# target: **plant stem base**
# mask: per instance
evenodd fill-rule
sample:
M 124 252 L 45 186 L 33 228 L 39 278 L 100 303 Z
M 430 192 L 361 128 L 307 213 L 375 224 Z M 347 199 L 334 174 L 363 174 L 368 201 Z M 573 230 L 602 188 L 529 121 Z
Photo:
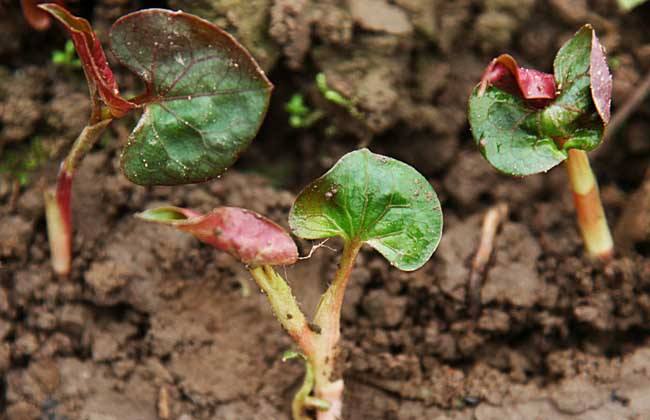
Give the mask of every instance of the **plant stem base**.
M 574 203 L 576 210 L 579 227 L 589 256 L 603 260 L 607 260 L 612 257 L 614 248 L 613 242 L 600 197 L 598 185 L 590 165 L 586 152 L 575 149 L 570 149 L 566 165 L 573 194 Z

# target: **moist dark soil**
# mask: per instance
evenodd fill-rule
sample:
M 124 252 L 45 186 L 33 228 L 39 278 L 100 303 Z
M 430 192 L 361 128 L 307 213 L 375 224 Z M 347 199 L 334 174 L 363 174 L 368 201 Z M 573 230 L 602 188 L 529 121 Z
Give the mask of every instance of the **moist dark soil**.
M 151 420 L 156 419 L 288 419 L 290 399 L 302 380 L 303 368 L 298 362 L 281 362 L 281 354 L 292 345 L 242 266 L 184 234 L 136 220 L 132 214 L 164 202 L 205 211 L 219 205 L 248 207 L 284 225 L 295 194 L 345 153 L 362 145 L 412 164 L 429 179 L 440 195 L 445 216 L 444 238 L 433 258 L 420 270 L 407 274 L 390 267 L 375 251 L 364 249 L 354 270 L 343 312 L 343 363 L 345 370 L 345 419 L 650 419 L 650 204 L 650 107 L 644 103 L 613 138 L 592 156 L 607 214 L 618 244 L 616 257 L 608 265 L 585 259 L 563 167 L 521 180 L 496 174 L 475 149 L 465 117 L 467 95 L 491 57 L 506 50 L 527 65 L 549 70 L 557 47 L 585 22 L 594 24 L 613 61 L 615 111 L 634 93 L 643 74 L 650 71 L 650 3 L 623 15 L 612 0 L 340 0 L 168 1 L 99 0 L 70 3 L 71 8 L 92 20 L 103 38 L 112 20 L 139 7 L 168 6 L 196 13 L 230 30 L 254 53 L 276 86 L 273 102 L 259 137 L 234 168 L 220 179 L 193 186 L 144 188 L 130 184 L 119 172 L 118 157 L 134 120 L 118 121 L 85 160 L 74 183 L 74 264 L 71 277 L 57 280 L 50 269 L 41 190 L 54 181 L 57 161 L 83 126 L 90 110 L 82 72 L 55 66 L 50 62 L 51 50 L 62 49 L 65 39 L 58 28 L 40 34 L 27 28 L 15 3 L 0 0 L 0 155 L 38 139 L 54 157 L 22 186 L 3 177 L 0 188 L 0 415 L 7 419 Z M 322 246 L 307 260 L 286 269 L 286 276 L 309 314 L 336 267 L 338 253 Z M 509 213 L 496 237 L 495 248 L 481 285 L 470 289 L 468 281 L 485 211 L 503 202 Z M 291 129 L 283 105 L 295 93 L 302 93 L 310 106 L 326 115 L 309 128 Z M 323 71 L 330 86 L 352 100 L 356 113 L 328 102 L 319 94 L 313 78 Z M 118 71 L 122 89 L 135 92 L 139 88 L 133 77 Z M 312 244 L 300 241 L 301 253 L 306 256 Z

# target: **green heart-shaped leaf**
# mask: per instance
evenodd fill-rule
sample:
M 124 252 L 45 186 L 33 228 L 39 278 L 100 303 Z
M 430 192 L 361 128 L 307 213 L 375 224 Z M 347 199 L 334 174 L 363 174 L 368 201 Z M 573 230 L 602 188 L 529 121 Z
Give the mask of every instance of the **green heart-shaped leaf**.
M 132 182 L 142 185 L 173 185 L 205 181 L 223 173 L 249 144 L 258 131 L 268 106 L 272 85 L 249 53 L 227 33 L 206 21 L 189 14 L 159 9 L 150 9 L 130 14 L 118 20 L 110 31 L 111 49 L 118 59 L 142 78 L 147 88 L 146 94 L 133 101 L 145 106 L 143 115 L 131 135 L 121 158 L 122 170 Z
M 573 148 L 589 151 L 600 145 L 605 124 L 609 121 L 611 94 L 611 79 L 602 48 L 591 26 L 585 25 L 559 50 L 554 63 L 554 75 L 558 93 L 556 98 L 540 107 L 540 102 L 526 100 L 522 95 L 495 87 L 502 81 L 483 81 L 470 95 L 468 115 L 474 139 L 487 160 L 497 169 L 511 175 L 524 176 L 549 170 L 567 158 L 567 150 Z
M 442 214 L 440 204 L 435 192 L 427 180 L 412 167 L 397 160 L 372 153 L 366 148 L 346 154 L 324 175 L 306 187 L 297 198 L 290 212 L 289 223 L 295 235 L 307 239 L 314 239 L 340 236 L 347 242 L 365 242 L 380 252 L 391 264 L 403 270 L 410 271 L 419 268 L 428 260 L 439 243 L 442 229 Z

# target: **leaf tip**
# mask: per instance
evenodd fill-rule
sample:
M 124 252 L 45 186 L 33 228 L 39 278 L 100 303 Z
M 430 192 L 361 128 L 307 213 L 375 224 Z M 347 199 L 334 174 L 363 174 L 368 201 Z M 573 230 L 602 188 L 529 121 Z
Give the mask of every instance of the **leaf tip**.
M 590 87 L 593 100 L 597 111 L 604 125 L 608 125 L 611 115 L 611 96 L 613 84 L 612 76 L 608 65 L 604 48 L 599 41 L 595 31 L 592 29 L 591 49 L 590 58 Z
M 181 209 L 177 207 L 165 206 L 166 207 L 161 207 L 149 209 L 139 213 L 135 214 L 135 217 L 145 221 L 161 223 L 167 224 L 175 221 L 188 219 L 188 215 Z
M 62 8 L 61 6 L 55 3 L 44 3 L 36 5 L 36 7 L 47 12 L 52 13 L 56 10 Z

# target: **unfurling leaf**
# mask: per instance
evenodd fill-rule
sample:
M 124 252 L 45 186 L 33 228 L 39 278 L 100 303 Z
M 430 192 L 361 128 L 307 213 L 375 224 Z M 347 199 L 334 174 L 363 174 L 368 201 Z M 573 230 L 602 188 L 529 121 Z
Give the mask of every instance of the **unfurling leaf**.
M 206 21 L 189 14 L 159 9 L 150 9 L 129 14 L 115 22 L 110 33 L 111 49 L 119 60 L 142 78 L 146 87 L 146 94 L 133 100 L 144 107 L 144 111 L 120 159 L 125 174 L 132 182 L 142 185 L 173 185 L 205 181 L 221 174 L 234 162 L 256 134 L 266 113 L 272 86 L 250 54 L 229 34 Z
M 511 55 L 503 54 L 493 60 L 485 71 L 481 81 L 484 90 L 489 85 L 497 87 L 513 95 L 519 96 L 526 100 L 537 100 L 539 104 L 544 104 L 556 97 L 556 87 L 553 75 L 541 72 L 536 70 L 519 67 L 515 59 Z
M 73 42 L 82 64 L 93 100 L 98 95 L 110 110 L 112 117 L 120 117 L 137 106 L 120 96 L 118 87 L 112 71 L 109 66 L 103 49 L 91 26 L 87 20 L 74 16 L 62 6 L 52 3 L 37 6 L 55 18 L 65 27 Z
M 21 0 L 21 4 L 23 15 L 30 26 L 36 30 L 43 31 L 49 28 L 51 24 L 51 17 L 47 12 L 39 8 L 38 5 L 42 3 L 50 3 L 63 4 L 65 0 L 52 0 L 48 1 L 38 0 Z
M 192 210 L 169 206 L 148 210 L 136 216 L 145 220 L 172 226 L 180 230 L 190 233 L 203 242 L 232 255 L 243 263 L 250 266 L 273 265 L 289 265 L 295 263 L 298 255 L 295 243 L 283 228 L 266 218 L 252 211 L 235 207 L 219 207 L 204 215 Z
M 291 228 L 297 236 L 307 239 L 315 239 L 339 236 L 347 242 L 365 242 L 377 250 L 399 269 L 410 271 L 419 268 L 428 260 L 439 243 L 442 229 L 442 212 L 435 192 L 427 180 L 412 167 L 397 160 L 373 153 L 365 148 L 343 156 L 328 172 L 305 188 L 297 198 L 290 212 L 289 221 Z
M 546 171 L 567 159 L 567 150 L 572 148 L 590 151 L 600 144 L 605 125 L 609 122 L 610 115 L 612 80 L 603 50 L 591 25 L 585 25 L 559 51 L 554 62 L 554 94 L 550 95 L 551 91 L 548 76 L 538 72 L 522 74 L 531 70 L 519 68 L 511 57 L 502 55 L 491 63 L 481 82 L 471 94 L 469 104 L 469 119 L 474 139 L 485 157 L 495 168 L 508 174 L 522 176 Z M 535 96 L 536 91 L 541 93 Z

